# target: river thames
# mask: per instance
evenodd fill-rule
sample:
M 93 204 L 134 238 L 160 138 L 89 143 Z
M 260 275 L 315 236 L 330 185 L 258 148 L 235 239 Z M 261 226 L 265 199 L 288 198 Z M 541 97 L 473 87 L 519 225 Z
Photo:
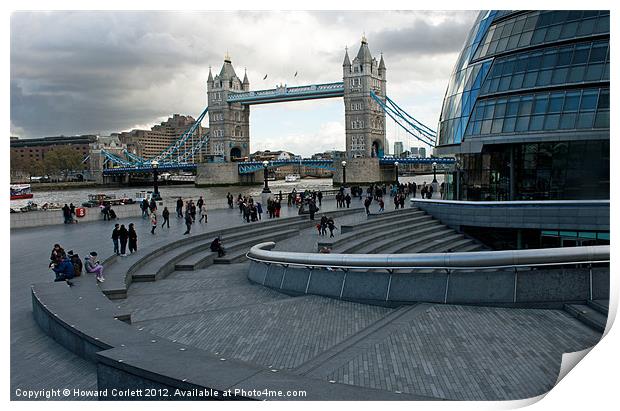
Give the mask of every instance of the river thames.
M 64 190 L 35 191 L 32 200 L 15 200 L 10 201 L 11 208 L 18 208 L 27 205 L 29 201 L 32 201 L 40 206 L 46 203 L 55 203 L 80 205 L 87 200 L 89 194 L 102 193 L 114 195 L 118 198 L 126 197 L 135 198 L 137 193 L 143 190 L 151 191 L 153 186 L 135 187 L 94 187 Z M 163 185 L 158 187 L 163 199 L 169 199 L 177 197 L 188 198 L 196 198 L 201 195 L 207 200 L 220 200 L 225 198 L 227 193 L 257 196 L 262 190 L 262 185 L 244 186 L 198 187 L 190 185 Z M 286 182 L 282 180 L 270 181 L 269 186 L 272 192 L 277 193 L 281 190 L 285 193 L 291 191 L 294 187 L 297 191 L 310 190 L 328 190 L 334 188 L 331 177 L 320 179 L 305 179 L 295 182 Z M 433 175 L 417 175 L 398 178 L 401 183 L 407 183 L 413 181 L 417 184 L 430 183 Z M 443 175 L 438 174 L 437 179 L 440 184 L 443 180 Z

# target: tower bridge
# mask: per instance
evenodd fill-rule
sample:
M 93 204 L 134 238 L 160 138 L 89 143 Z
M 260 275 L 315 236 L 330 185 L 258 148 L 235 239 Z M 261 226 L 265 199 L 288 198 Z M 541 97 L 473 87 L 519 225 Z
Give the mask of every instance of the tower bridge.
M 279 85 L 272 89 L 251 91 L 247 71 L 242 79 L 237 76 L 230 57 L 226 55 L 220 72 L 214 76 L 210 67 L 207 82 L 207 106 L 191 127 L 163 152 L 151 159 L 145 159 L 126 151 L 125 158 L 102 151 L 108 166 L 102 174 L 109 175 L 150 171 L 152 161 L 156 160 L 162 169 L 197 169 L 197 185 L 230 184 L 253 181 L 254 173 L 262 169 L 262 163 L 238 161 L 250 156 L 250 109 L 252 105 L 318 99 L 342 97 L 345 105 L 345 128 L 346 154 L 349 182 L 392 181 L 394 162 L 426 164 L 427 159 L 398 159 L 385 156 L 386 138 L 386 114 L 410 135 L 430 146 L 434 146 L 436 133 L 406 112 L 387 96 L 387 70 L 383 55 L 378 60 L 371 54 L 367 40 L 363 36 L 357 55 L 351 60 L 346 49 L 342 65 L 342 82 L 296 86 Z M 293 162 L 305 166 L 334 170 L 334 182 L 341 181 L 341 167 L 328 160 L 301 159 Z M 211 162 L 194 164 L 194 154 L 206 145 Z M 201 138 L 195 138 L 195 129 L 207 117 L 209 124 L 209 132 Z M 273 162 L 270 167 L 286 165 L 282 162 Z M 440 163 L 453 162 L 450 158 Z

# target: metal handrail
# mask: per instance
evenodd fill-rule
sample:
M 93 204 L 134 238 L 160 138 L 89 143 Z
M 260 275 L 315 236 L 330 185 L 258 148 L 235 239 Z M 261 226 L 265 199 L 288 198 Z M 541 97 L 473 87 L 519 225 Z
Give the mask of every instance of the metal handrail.
M 275 242 L 265 242 L 253 246 L 245 256 L 250 260 L 267 264 L 302 267 L 350 270 L 356 269 L 377 270 L 428 269 L 455 270 L 474 270 L 518 268 L 582 264 L 593 264 L 608 263 L 610 259 L 610 245 L 556 248 L 494 251 L 439 253 L 396 254 L 330 254 L 272 251 L 275 246 Z

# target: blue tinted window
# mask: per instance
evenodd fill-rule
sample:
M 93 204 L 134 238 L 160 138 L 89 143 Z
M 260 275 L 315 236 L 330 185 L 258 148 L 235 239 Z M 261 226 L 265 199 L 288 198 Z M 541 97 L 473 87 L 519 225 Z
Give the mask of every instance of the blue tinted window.
M 598 90 L 589 90 L 583 92 L 580 109 L 581 111 L 594 110 L 596 107 L 598 94 Z
M 562 92 L 560 93 L 552 93 L 549 101 L 549 105 L 548 112 L 551 113 L 556 113 L 561 112 L 563 106 L 564 100 L 564 93 Z
M 541 114 L 546 112 L 547 108 L 548 100 L 548 96 L 546 95 L 541 95 L 537 96 L 535 101 L 534 106 L 532 113 L 535 114 Z
M 579 109 L 579 105 L 581 93 L 580 91 L 575 91 L 577 92 L 567 92 L 566 94 L 564 107 L 563 111 L 567 112 L 572 111 L 576 111 Z

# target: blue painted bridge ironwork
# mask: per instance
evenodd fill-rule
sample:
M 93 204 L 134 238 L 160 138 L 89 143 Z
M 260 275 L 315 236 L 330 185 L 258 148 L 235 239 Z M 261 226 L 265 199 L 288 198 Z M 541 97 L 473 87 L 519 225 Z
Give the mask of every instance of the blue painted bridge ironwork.
M 331 83 L 291 87 L 285 86 L 279 86 L 273 89 L 243 92 L 230 92 L 227 98 L 227 103 L 240 103 L 246 105 L 271 103 L 314 99 L 336 97 L 340 97 L 344 96 L 344 82 Z
M 267 168 L 273 168 L 290 165 L 297 165 L 334 171 L 333 160 L 300 159 L 302 160 L 278 160 L 270 161 Z M 258 161 L 249 161 L 247 162 L 242 162 L 238 163 L 239 174 L 250 174 L 260 170 L 264 167 L 263 163 Z

